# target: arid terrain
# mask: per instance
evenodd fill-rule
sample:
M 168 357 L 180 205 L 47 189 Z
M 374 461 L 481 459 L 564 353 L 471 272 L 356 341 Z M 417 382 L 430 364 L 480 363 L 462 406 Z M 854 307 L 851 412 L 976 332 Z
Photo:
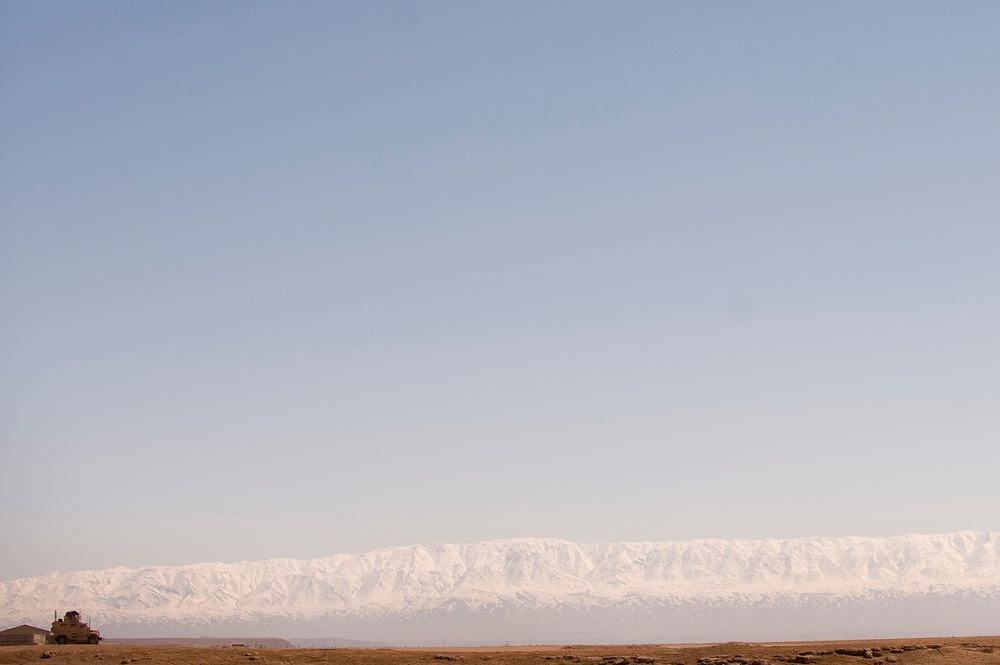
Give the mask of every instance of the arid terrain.
M 218 648 L 123 645 L 10 646 L 0 647 L 0 664 L 45 662 L 54 665 L 77 665 L 103 663 L 110 665 L 307 665 L 315 663 L 329 663 L 337 665 L 487 665 L 555 665 L 559 663 L 595 665 L 1000 665 L 1000 637 L 942 638 L 815 642 L 760 643 L 735 642 L 693 645 L 581 645 L 455 648 L 305 649 L 257 649 L 240 646 Z

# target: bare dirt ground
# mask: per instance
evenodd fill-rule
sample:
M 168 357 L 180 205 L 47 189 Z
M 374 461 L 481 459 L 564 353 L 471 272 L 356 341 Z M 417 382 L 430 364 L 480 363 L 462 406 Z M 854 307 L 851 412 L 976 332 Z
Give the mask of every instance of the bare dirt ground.
M 738 642 L 691 645 L 589 645 L 447 648 L 313 649 L 251 649 L 244 647 L 209 648 L 126 645 L 0 646 L 0 664 L 37 663 L 47 665 L 303 665 L 321 664 L 344 665 L 770 665 L 1000 665 L 1000 637 L 943 638 L 781 643 L 754 643 Z

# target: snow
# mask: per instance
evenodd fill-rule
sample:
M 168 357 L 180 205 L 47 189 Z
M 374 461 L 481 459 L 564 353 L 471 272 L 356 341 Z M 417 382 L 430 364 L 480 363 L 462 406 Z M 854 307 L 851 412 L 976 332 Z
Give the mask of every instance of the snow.
M 100 571 L 67 572 L 0 583 L 0 620 L 11 623 L 37 621 L 56 608 L 83 608 L 106 621 L 142 618 L 159 621 L 240 617 L 248 612 L 292 618 L 318 616 L 333 611 L 351 613 L 396 612 L 435 609 L 457 600 L 470 607 L 489 608 L 498 603 L 528 607 L 629 602 L 638 599 L 764 598 L 779 595 L 826 594 L 843 597 L 883 592 L 914 594 L 988 588 L 1000 585 L 1000 533 L 961 532 L 942 535 L 911 535 L 889 538 L 806 538 L 790 540 L 696 540 L 680 542 L 579 544 L 555 539 L 521 538 L 466 544 L 436 544 L 382 549 L 356 556 L 338 555 L 311 560 L 276 559 L 258 562 L 206 563 L 175 567 L 114 568 Z

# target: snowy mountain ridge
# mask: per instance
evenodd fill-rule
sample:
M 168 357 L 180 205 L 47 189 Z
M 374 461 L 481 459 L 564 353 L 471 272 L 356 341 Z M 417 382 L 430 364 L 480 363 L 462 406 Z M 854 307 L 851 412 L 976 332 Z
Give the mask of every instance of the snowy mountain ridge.
M 855 598 L 979 592 L 995 595 L 1000 591 L 1000 533 L 959 532 L 941 535 L 911 535 L 888 538 L 805 538 L 789 540 L 702 540 L 663 542 L 581 544 L 547 538 L 518 538 L 467 544 L 441 544 L 386 548 L 358 555 L 338 555 L 310 560 L 276 559 L 257 562 L 195 564 L 177 567 L 114 568 L 97 571 L 63 572 L 0 583 L 0 621 L 30 623 L 58 608 L 81 608 L 101 624 L 229 624 L 264 620 L 299 621 L 325 617 L 363 617 L 465 612 L 537 612 L 543 609 L 582 612 L 668 603 L 702 603 L 711 598 L 746 604 L 809 597 Z
M 431 606 L 449 598 L 484 604 L 496 597 L 519 597 L 551 602 L 570 597 L 619 598 L 634 595 L 660 597 L 786 593 L 855 593 L 873 589 L 915 591 L 1000 584 L 1000 534 L 960 532 L 943 535 L 912 535 L 889 538 L 806 538 L 790 540 L 697 540 L 678 542 L 580 544 L 545 538 L 517 538 L 469 544 L 441 544 L 386 548 L 358 555 L 338 555 L 310 560 L 276 559 L 257 562 L 195 564 L 178 567 L 115 568 L 98 571 L 68 572 L 0 583 L 0 612 L 8 614 L 76 603 L 104 611 L 185 613 L 200 610 L 298 611 L 374 607 L 393 609 Z

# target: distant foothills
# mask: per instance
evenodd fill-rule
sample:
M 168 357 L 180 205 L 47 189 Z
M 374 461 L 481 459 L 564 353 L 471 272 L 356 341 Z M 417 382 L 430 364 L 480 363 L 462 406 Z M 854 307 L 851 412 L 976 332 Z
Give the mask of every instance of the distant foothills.
M 303 643 L 330 641 L 407 645 L 602 643 L 651 643 L 742 640 L 746 641 L 1000 634 L 1000 533 L 960 532 L 941 535 L 911 535 L 888 538 L 808 538 L 784 540 L 701 540 L 655 543 L 576 543 L 546 538 L 518 538 L 467 544 L 442 544 L 387 548 L 359 555 L 338 555 L 310 560 L 279 559 L 229 564 L 208 563 L 174 567 L 115 568 L 98 571 L 64 572 L 0 583 L 0 625 L 48 625 L 53 609 L 80 609 L 108 639 L 242 635 L 276 636 Z

